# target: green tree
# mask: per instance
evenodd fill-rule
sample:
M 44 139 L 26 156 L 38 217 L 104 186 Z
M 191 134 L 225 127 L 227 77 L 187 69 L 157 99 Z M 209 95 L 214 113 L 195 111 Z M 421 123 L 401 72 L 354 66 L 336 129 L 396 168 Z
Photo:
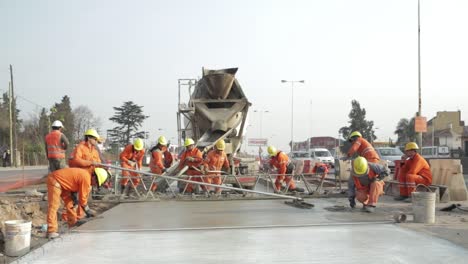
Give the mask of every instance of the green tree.
M 50 110 L 51 114 L 50 115 L 50 123 L 56 120 L 60 120 L 63 124 L 65 128 L 64 131 L 65 136 L 69 139 L 71 145 L 73 145 L 76 139 L 74 137 L 74 117 L 71 106 L 70 98 L 65 95 L 62 99 L 60 103 L 55 103 L 53 107 Z
M 416 133 L 414 129 L 415 125 L 415 119 L 414 117 L 410 119 L 408 119 L 404 118 L 400 119 L 394 132 L 398 137 L 396 143 L 394 144 L 401 146 L 407 143 L 408 142 L 417 140 L 416 139 Z
M 365 139 L 366 138 L 369 142 L 373 142 L 376 138 L 373 127 L 375 122 L 366 120 L 366 110 L 360 106 L 359 102 L 353 99 L 351 103 L 352 104 L 352 108 L 348 116 L 350 118 L 349 122 L 350 126 L 345 126 L 339 129 L 339 134 L 345 139 L 347 139 L 350 133 L 354 131 L 359 131 Z
M 144 138 L 146 132 L 142 131 L 138 131 L 145 119 L 149 117 L 143 114 L 142 106 L 137 105 L 131 101 L 128 101 L 123 103 L 122 107 L 113 107 L 116 113 L 113 117 L 108 119 L 119 125 L 110 130 L 108 130 L 109 134 L 109 139 L 113 144 L 117 144 L 120 146 L 124 146 L 130 143 L 132 138 Z
M 9 102 L 9 98 L 8 93 L 4 93 L 0 102 L 0 148 L 4 147 L 9 149 L 10 141 L 10 117 Z M 12 109 L 15 109 L 14 116 L 16 126 L 13 131 L 14 133 L 19 131 L 21 127 L 22 121 L 19 117 L 20 110 L 16 106 L 16 98 L 13 98 L 12 103 Z

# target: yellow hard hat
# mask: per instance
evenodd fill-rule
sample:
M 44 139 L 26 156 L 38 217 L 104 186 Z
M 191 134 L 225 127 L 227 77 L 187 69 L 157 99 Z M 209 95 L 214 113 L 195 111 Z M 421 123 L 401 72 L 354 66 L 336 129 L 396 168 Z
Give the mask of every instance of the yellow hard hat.
M 361 133 L 358 131 L 354 131 L 349 135 L 349 139 L 350 139 L 356 136 L 358 137 L 362 137 Z
M 225 141 L 221 139 L 222 140 L 219 140 L 216 144 L 216 149 L 220 150 L 222 150 L 220 151 L 225 150 Z
M 107 179 L 110 174 L 108 171 L 102 168 L 95 168 L 94 171 L 95 174 L 97 179 L 98 186 L 101 186 Z
M 91 136 L 97 139 L 99 138 L 99 136 L 96 130 L 94 129 L 89 129 L 83 134 L 86 136 Z
M 134 140 L 134 144 L 133 142 L 134 149 L 138 151 L 143 149 L 144 145 L 144 143 L 142 139 L 138 138 L 137 138 Z
M 187 146 L 193 145 L 195 144 L 194 140 L 191 138 L 186 138 L 185 142 L 184 143 L 184 147 L 189 147 Z
M 164 136 L 160 136 L 158 139 L 158 144 L 165 146 L 167 145 L 167 141 L 165 137 Z
M 368 164 L 367 160 L 363 157 L 357 157 L 357 158 L 353 160 L 353 170 L 354 174 L 359 175 L 363 175 L 367 173 L 368 171 Z
M 404 149 L 405 151 L 410 150 L 415 150 L 419 149 L 418 145 L 414 142 L 410 142 L 405 145 L 405 149 Z
M 273 157 L 274 155 L 275 157 L 277 153 L 277 149 L 273 146 L 268 146 L 267 151 L 269 155 Z

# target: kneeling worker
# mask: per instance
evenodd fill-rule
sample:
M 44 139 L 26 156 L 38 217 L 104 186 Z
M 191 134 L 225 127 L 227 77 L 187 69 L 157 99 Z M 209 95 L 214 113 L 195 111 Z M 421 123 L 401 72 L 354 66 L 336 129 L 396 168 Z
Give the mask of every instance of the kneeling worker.
M 50 173 L 47 178 L 48 202 L 47 224 L 48 224 L 47 236 L 52 239 L 58 237 L 57 211 L 60 205 L 60 198 L 64 201 L 64 207 L 67 212 L 67 219 L 69 227 L 74 226 L 77 222 L 77 217 L 72 197 L 72 193 L 79 192 L 78 202 L 77 206 L 80 206 L 84 211 L 87 217 L 92 217 L 96 215 L 95 211 L 89 208 L 88 203 L 88 197 L 91 190 L 91 183 L 95 181 L 97 186 L 101 186 L 107 179 L 109 172 L 102 168 L 95 168 L 91 176 L 88 170 L 80 168 L 64 168 Z
M 384 166 L 374 163 L 370 163 L 363 157 L 358 157 L 353 160 L 351 173 L 353 181 L 348 191 L 350 205 L 353 209 L 356 205 L 355 200 L 356 199 L 363 204 L 362 210 L 370 213 L 374 212 L 379 196 L 383 195 L 383 187 L 384 185 L 383 178 L 387 176 L 389 172 Z

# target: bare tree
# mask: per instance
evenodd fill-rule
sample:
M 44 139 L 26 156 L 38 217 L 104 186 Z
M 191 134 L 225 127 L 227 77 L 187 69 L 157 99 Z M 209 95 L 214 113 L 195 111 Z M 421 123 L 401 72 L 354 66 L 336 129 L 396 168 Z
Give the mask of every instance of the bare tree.
M 99 131 L 98 126 L 101 123 L 99 118 L 94 116 L 92 112 L 87 106 L 81 105 L 73 109 L 74 121 L 74 127 L 75 125 L 74 134 L 74 138 L 77 140 L 82 139 L 85 132 L 85 131 L 91 128 L 94 128 Z

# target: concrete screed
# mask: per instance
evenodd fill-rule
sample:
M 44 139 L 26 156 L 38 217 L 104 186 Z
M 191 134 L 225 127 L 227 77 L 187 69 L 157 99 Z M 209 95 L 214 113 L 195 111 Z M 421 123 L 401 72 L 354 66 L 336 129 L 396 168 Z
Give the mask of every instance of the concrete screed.
M 351 212 L 330 212 L 323 208 L 334 205 L 331 200 L 308 200 L 317 206 L 310 210 L 294 208 L 284 204 L 282 200 L 214 201 L 171 201 L 121 204 L 104 213 L 102 218 L 91 221 L 56 240 L 50 242 L 17 260 L 17 263 L 415 263 L 467 263 L 468 250 L 453 243 L 436 237 L 402 228 L 392 222 L 392 216 L 384 213 L 368 214 L 355 210 Z

